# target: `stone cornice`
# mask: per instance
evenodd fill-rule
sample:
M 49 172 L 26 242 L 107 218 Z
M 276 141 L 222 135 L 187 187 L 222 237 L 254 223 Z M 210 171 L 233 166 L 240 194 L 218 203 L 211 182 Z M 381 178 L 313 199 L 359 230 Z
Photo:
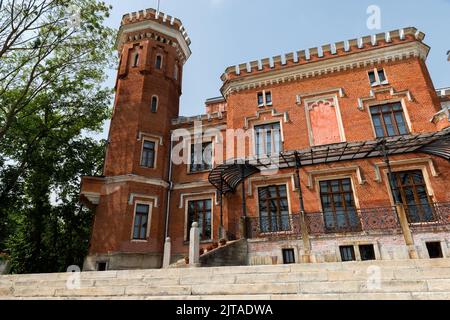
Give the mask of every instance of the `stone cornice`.
M 169 188 L 169 183 L 163 180 L 159 179 L 147 178 L 142 176 L 132 175 L 123 175 L 125 176 L 121 176 L 109 177 L 103 178 L 106 183 L 107 184 L 111 184 L 129 182 L 134 182 L 146 184 L 163 187 L 164 188 Z
M 187 61 L 192 53 L 189 47 L 191 42 L 184 27 L 179 20 L 160 12 L 158 12 L 153 9 L 149 9 L 131 13 L 124 16 L 117 38 L 116 44 L 116 48 L 120 51 L 124 43 L 131 41 L 135 41 L 144 38 L 151 38 L 155 36 L 151 33 L 143 31 L 148 30 L 153 30 L 158 33 L 169 37 L 176 40 L 176 43 L 172 44 L 182 53 L 183 58 L 183 62 Z M 130 39 L 127 35 L 131 34 L 141 32 L 139 35 L 136 35 Z
M 412 57 L 416 57 L 425 60 L 429 52 L 430 48 L 426 45 L 417 41 L 408 41 L 410 42 L 400 43 L 390 46 L 379 48 L 375 50 L 356 52 L 350 55 L 336 57 L 304 64 L 294 65 L 287 68 L 275 69 L 269 72 L 250 74 L 230 80 L 225 82 L 221 90 L 223 95 L 226 97 L 233 93 L 245 90 L 294 81 L 354 69 L 373 65 L 377 63 L 404 60 Z

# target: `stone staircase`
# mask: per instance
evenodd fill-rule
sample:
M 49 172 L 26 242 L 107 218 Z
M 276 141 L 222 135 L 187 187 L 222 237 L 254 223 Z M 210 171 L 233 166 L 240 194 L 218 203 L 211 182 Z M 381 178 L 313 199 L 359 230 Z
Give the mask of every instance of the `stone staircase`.
M 411 300 L 416 299 L 450 299 L 450 259 L 431 260 L 379 261 L 320 264 L 306 264 L 267 266 L 223 267 L 186 269 L 119 271 L 81 273 L 80 287 L 76 289 L 67 289 L 67 281 L 77 276 L 77 274 L 53 274 L 0 276 L 0 299 L 148 299 L 157 300 L 164 299 L 251 300 L 304 299 L 304 300 L 379 299 Z

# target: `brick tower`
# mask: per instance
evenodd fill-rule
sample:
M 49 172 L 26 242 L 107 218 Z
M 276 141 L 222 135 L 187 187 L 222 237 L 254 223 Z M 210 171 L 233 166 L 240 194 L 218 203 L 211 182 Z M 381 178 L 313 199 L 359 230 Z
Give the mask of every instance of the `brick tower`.
M 116 95 L 104 168 L 104 178 L 87 177 L 83 178 L 82 195 L 86 203 L 96 205 L 96 212 L 89 255 L 84 266 L 85 270 L 140 268 L 159 268 L 162 263 L 169 182 L 170 140 L 171 120 L 179 116 L 179 99 L 181 94 L 183 66 L 191 54 L 189 47 L 190 41 L 180 21 L 153 9 L 126 14 L 122 20 L 117 42 L 117 47 L 120 57 L 116 87 Z

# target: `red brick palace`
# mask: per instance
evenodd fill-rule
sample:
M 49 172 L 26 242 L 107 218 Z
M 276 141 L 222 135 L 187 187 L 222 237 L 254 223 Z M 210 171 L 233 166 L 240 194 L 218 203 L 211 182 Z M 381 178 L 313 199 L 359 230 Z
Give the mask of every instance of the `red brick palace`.
M 221 97 L 206 100 L 206 114 L 188 118 L 179 116 L 179 99 L 182 92 L 183 66 L 191 54 L 189 37 L 179 19 L 149 9 L 124 15 L 116 44 L 120 57 L 116 87 L 116 96 L 109 136 L 103 177 L 83 177 L 81 191 L 82 202 L 96 211 L 89 253 L 84 270 L 162 268 L 166 238 L 170 238 L 171 264 L 188 255 L 190 225 L 198 221 L 202 249 L 206 249 L 223 238 L 229 241 L 243 239 L 246 243 L 245 264 L 309 263 L 360 260 L 424 259 L 450 256 L 450 144 L 450 89 L 435 90 L 425 62 L 430 49 L 424 42 L 425 35 L 412 27 L 322 46 L 226 68 L 222 78 Z

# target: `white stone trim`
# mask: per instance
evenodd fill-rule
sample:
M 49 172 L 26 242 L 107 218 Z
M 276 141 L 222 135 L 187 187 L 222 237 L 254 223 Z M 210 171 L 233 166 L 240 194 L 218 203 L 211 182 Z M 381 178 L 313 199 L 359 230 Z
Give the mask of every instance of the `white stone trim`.
M 432 158 L 415 158 L 413 159 L 406 159 L 402 160 L 390 161 L 391 166 L 393 167 L 397 166 L 412 165 L 417 165 L 419 164 L 424 165 L 428 165 L 428 166 L 433 177 L 437 177 L 439 176 L 439 172 L 437 171 Z M 382 181 L 382 177 L 381 170 L 387 168 L 387 165 L 383 162 L 381 163 L 376 163 L 374 164 L 375 170 L 375 181 L 379 183 L 383 182 Z M 407 171 L 411 169 L 406 168 L 403 170 Z
M 267 113 L 271 113 L 270 114 L 273 118 L 282 117 L 284 123 L 288 123 L 289 121 L 289 116 L 288 112 L 279 113 L 274 109 L 270 109 L 272 110 L 259 110 L 257 111 L 255 116 L 247 117 L 246 116 L 244 120 L 245 122 L 244 129 L 248 129 L 250 125 L 250 122 L 259 121 L 262 115 Z M 270 121 L 274 122 L 273 120 Z M 284 137 L 283 140 L 284 142 Z
M 350 167 L 329 168 L 330 169 L 317 170 L 309 171 L 307 172 L 308 178 L 308 182 L 307 186 L 309 189 L 313 189 L 314 185 L 314 181 L 316 176 L 325 175 L 327 175 L 339 173 L 345 173 L 352 172 L 356 173 L 356 176 L 360 185 L 362 185 L 366 183 L 366 181 L 363 176 L 361 169 L 359 166 L 348 166 Z
M 82 192 L 81 194 L 85 196 L 89 201 L 91 203 L 94 205 L 98 205 L 100 202 L 100 193 L 90 192 Z
M 144 132 L 139 132 L 138 139 L 138 141 L 142 141 L 141 140 L 146 138 L 155 140 L 155 139 L 159 140 L 159 145 L 162 146 L 164 145 L 163 136 L 152 134 Z
M 272 176 L 266 176 L 252 177 L 248 179 L 247 184 L 247 195 L 251 197 L 252 195 L 253 197 L 253 189 L 255 184 L 261 182 L 267 183 L 272 180 L 285 179 L 291 179 L 292 189 L 292 190 L 296 190 L 295 183 L 295 175 L 290 173 L 288 174 L 283 174 Z M 255 186 L 255 188 L 261 187 L 260 186 L 260 185 Z M 270 182 L 269 184 L 266 185 L 270 185 Z
M 146 184 L 163 187 L 164 188 L 169 188 L 169 183 L 163 180 L 159 179 L 146 178 L 146 177 L 134 175 L 123 175 L 125 176 L 121 176 L 109 177 L 105 178 L 106 184 L 111 184 L 129 182 L 134 182 Z
M 189 201 L 193 199 L 196 200 L 202 199 L 206 196 L 214 194 L 213 198 L 214 196 L 213 202 L 216 206 L 219 205 L 219 201 L 217 195 L 217 193 L 215 189 L 211 189 L 207 190 L 195 193 L 182 193 L 180 194 L 180 198 L 179 209 L 181 209 L 185 206 L 187 202 L 185 201 Z
M 370 66 L 377 63 L 407 59 L 413 57 L 418 57 L 425 60 L 430 49 L 428 46 L 420 42 L 414 41 L 369 51 L 356 52 L 347 56 L 338 56 L 333 59 L 320 60 L 313 63 L 302 64 L 288 68 L 276 70 L 270 72 L 251 75 L 246 75 L 245 79 L 241 78 L 233 79 L 225 83 L 221 90 L 224 97 L 228 96 L 232 93 L 250 89 L 262 88 L 262 87 L 314 77 L 337 72 Z
M 317 96 L 321 96 L 328 95 L 334 93 L 338 93 L 340 98 L 341 98 L 345 97 L 345 93 L 343 88 L 332 88 L 330 89 L 322 90 L 314 92 L 298 94 L 296 97 L 297 97 L 296 101 L 297 105 L 301 105 L 303 103 L 303 99 L 308 97 Z
M 383 88 L 371 89 L 368 97 L 358 98 L 358 108 L 360 111 L 364 111 L 365 109 L 366 104 L 369 102 L 377 101 L 376 96 L 376 94 L 381 93 L 389 92 L 390 96 L 395 98 L 396 97 L 402 97 L 406 96 L 409 102 L 413 101 L 412 93 L 408 90 L 397 91 L 392 87 L 387 87 Z
M 118 43 L 115 45 L 118 47 L 124 43 L 122 36 L 127 33 L 131 33 L 146 29 L 151 29 L 155 31 L 176 39 L 183 52 L 184 56 L 184 61 L 188 60 L 192 52 L 191 52 L 187 41 L 183 35 L 182 32 L 161 24 L 157 22 L 149 20 L 143 21 L 120 26 L 118 37 Z
M 178 190 L 191 189 L 200 188 L 211 187 L 211 185 L 209 182 L 205 181 L 196 181 L 198 182 L 183 183 L 179 183 L 174 185 L 172 190 Z
M 311 123 L 310 112 L 313 105 L 322 102 L 327 103 L 326 99 L 327 100 L 333 99 L 333 104 L 329 106 L 335 108 L 335 109 L 340 138 L 340 143 L 346 142 L 346 137 L 341 113 L 338 99 L 337 95 L 324 95 L 310 98 L 304 100 L 305 109 L 305 113 L 308 131 L 310 146 L 321 146 L 314 143 L 314 138 L 312 125 Z
M 142 194 L 135 193 L 131 193 L 129 196 L 129 200 L 128 204 L 131 205 L 134 203 L 135 198 L 146 199 L 153 201 L 155 209 L 156 208 L 158 208 L 159 198 L 160 197 L 154 196 L 150 196 Z

